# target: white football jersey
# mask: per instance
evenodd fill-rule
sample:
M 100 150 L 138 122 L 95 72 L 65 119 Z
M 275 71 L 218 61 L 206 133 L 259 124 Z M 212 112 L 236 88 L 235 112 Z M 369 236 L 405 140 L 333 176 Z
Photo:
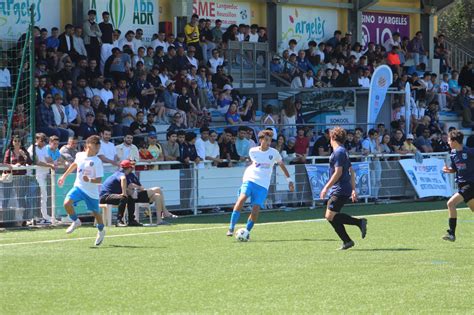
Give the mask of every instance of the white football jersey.
M 99 184 L 84 181 L 83 176 L 87 175 L 90 179 L 102 177 L 104 176 L 103 165 L 101 160 L 97 156 L 92 156 L 88 157 L 86 152 L 79 152 L 76 156 L 75 162 L 77 165 L 77 169 L 76 178 L 74 186 L 79 188 L 92 199 L 99 199 Z
M 269 187 L 273 170 L 274 165 L 282 160 L 280 153 L 274 148 L 270 148 L 265 151 L 260 150 L 260 147 L 255 147 L 250 149 L 249 154 L 252 164 L 245 170 L 243 178 L 243 182 L 249 181 L 254 183 L 267 189 Z

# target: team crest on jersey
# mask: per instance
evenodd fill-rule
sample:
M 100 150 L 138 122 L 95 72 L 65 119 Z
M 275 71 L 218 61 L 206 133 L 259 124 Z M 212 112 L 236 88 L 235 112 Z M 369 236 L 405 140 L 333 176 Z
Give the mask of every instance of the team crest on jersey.
M 94 167 L 94 162 L 92 160 L 89 165 L 92 167 L 93 165 Z
M 272 160 L 273 159 L 273 155 L 269 155 L 269 159 Z
M 462 157 L 463 159 L 467 159 L 467 153 L 462 153 Z

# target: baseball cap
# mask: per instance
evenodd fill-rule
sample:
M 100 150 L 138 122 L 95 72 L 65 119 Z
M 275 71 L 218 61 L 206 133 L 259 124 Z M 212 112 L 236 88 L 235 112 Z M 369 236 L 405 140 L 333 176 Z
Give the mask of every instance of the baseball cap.
M 296 138 L 295 137 L 291 137 L 288 139 L 288 143 L 289 142 L 295 143 L 296 142 Z
M 129 168 L 133 168 L 135 164 L 136 163 L 130 160 L 124 160 L 120 162 L 120 166 L 122 169 Z
M 409 139 L 414 140 L 414 138 L 413 134 L 408 134 L 407 137 L 407 141 Z
M 149 132 L 148 135 L 148 137 L 151 137 L 156 138 L 157 136 L 156 132 Z
M 225 84 L 223 88 L 223 90 L 233 90 L 232 86 L 228 84 Z
M 172 80 L 167 80 L 165 83 L 165 87 L 167 87 L 171 84 L 174 84 L 176 82 Z

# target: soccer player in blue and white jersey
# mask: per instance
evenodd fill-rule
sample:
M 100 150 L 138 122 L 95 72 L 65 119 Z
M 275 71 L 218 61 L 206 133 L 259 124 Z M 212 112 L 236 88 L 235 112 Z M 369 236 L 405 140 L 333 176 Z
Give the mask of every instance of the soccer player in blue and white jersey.
M 68 193 L 64 202 L 64 206 L 72 221 L 73 221 L 66 231 L 69 234 L 82 225 L 74 210 L 74 205 L 81 201 L 85 202 L 88 210 L 91 210 L 97 222 L 98 233 L 96 238 L 95 245 L 99 246 L 103 241 L 105 234 L 104 226 L 99 206 L 99 186 L 103 176 L 103 165 L 101 160 L 97 157 L 100 147 L 100 140 L 99 136 L 90 136 L 86 141 L 86 147 L 85 152 L 77 153 L 75 160 L 57 182 L 59 186 L 63 186 L 66 177 L 77 168 L 77 173 L 73 188 Z
M 257 220 L 260 208 L 262 207 L 267 196 L 268 190 L 270 183 L 274 165 L 278 164 L 285 175 L 289 184 L 289 190 L 294 192 L 294 185 L 278 151 L 270 147 L 274 133 L 270 130 L 259 131 L 258 138 L 260 145 L 249 150 L 249 156 L 252 164 L 246 168 L 243 178 L 243 183 L 240 189 L 238 199 L 234 207 L 227 236 L 232 236 L 236 225 L 240 217 L 240 213 L 246 200 L 250 197 L 252 210 L 247 222 L 246 229 L 250 232 Z
M 329 160 L 330 172 L 330 179 L 320 193 L 320 197 L 323 201 L 329 190 L 329 199 L 327 203 L 327 207 L 325 217 L 333 227 L 335 231 L 343 242 L 343 244 L 340 250 L 346 250 L 354 246 L 355 244 L 346 232 L 344 225 L 354 225 L 359 227 L 362 234 L 362 238 L 365 238 L 367 227 L 367 220 L 364 218 L 358 219 L 341 212 L 344 205 L 351 198 L 353 203 L 357 201 L 357 196 L 355 184 L 355 173 L 353 169 L 347 152 L 344 146 L 346 138 L 346 132 L 343 128 L 337 127 L 330 131 L 330 143 L 333 149 L 332 153 Z
M 448 143 L 452 150 L 450 151 L 451 167 L 444 166 L 443 171 L 446 173 L 456 173 L 456 182 L 458 185 L 459 190 L 448 200 L 447 205 L 449 213 L 449 229 L 443 239 L 449 241 L 453 242 L 457 239 L 455 235 L 457 222 L 457 212 L 456 208 L 463 200 L 474 213 L 474 149 L 463 146 L 463 140 L 464 136 L 462 132 L 458 130 L 452 130 L 449 134 Z

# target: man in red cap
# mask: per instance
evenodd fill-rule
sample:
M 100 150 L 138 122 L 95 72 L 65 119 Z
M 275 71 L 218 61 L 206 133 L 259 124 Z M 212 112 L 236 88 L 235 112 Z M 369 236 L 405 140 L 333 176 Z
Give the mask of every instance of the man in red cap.
M 123 219 L 126 205 L 128 210 L 128 226 L 139 226 L 143 225 L 136 221 L 134 216 L 135 202 L 132 197 L 127 192 L 127 181 L 126 176 L 132 172 L 135 163 L 129 160 L 123 160 L 120 164 L 120 169 L 110 176 L 102 185 L 100 193 L 100 204 L 110 204 L 118 206 L 117 220 L 116 227 L 122 227 L 126 225 Z

